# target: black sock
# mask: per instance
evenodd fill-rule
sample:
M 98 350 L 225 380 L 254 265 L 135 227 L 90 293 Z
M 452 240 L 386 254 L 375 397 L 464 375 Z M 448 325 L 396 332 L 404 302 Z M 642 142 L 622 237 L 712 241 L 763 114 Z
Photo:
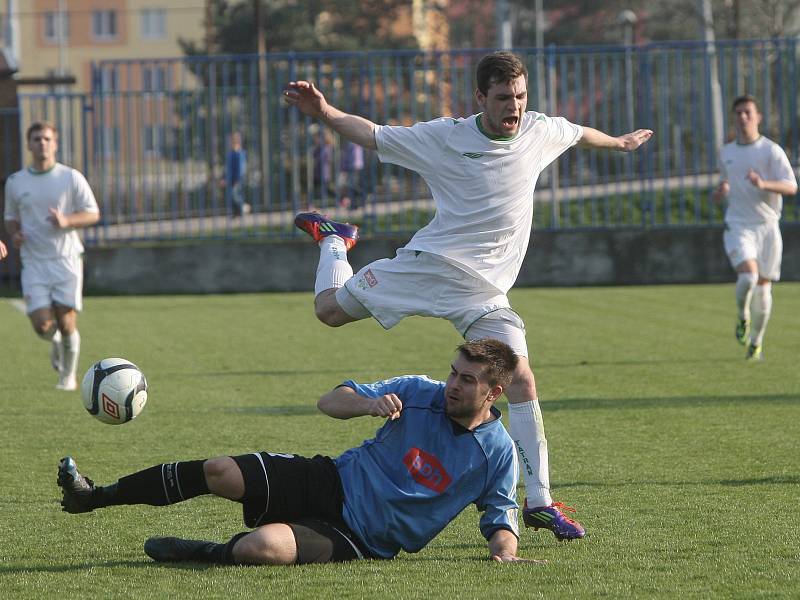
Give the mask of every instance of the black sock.
M 143 504 L 158 506 L 169 505 L 201 495 L 209 493 L 203 469 L 204 460 L 195 460 L 157 465 L 122 478 L 115 484 L 103 487 L 98 487 L 94 495 L 95 507 L 114 505 Z
M 230 565 L 239 564 L 243 564 L 235 560 L 233 556 L 233 548 L 237 541 L 251 532 L 244 531 L 246 532 L 241 532 L 233 536 L 227 543 L 223 545 L 222 559 L 221 563 Z

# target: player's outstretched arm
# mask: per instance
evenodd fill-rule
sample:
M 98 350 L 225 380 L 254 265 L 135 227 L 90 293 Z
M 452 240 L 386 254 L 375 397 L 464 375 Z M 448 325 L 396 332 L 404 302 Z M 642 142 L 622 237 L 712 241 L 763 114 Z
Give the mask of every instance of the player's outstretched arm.
M 311 82 L 303 81 L 289 82 L 283 93 L 286 103 L 295 106 L 304 114 L 321 121 L 346 139 L 366 148 L 373 150 L 377 149 L 375 138 L 375 124 L 366 118 L 344 112 L 328 104 L 323 94 Z
M 525 559 L 517 556 L 517 537 L 512 533 L 505 529 L 501 529 L 493 533 L 488 543 L 491 561 L 500 562 L 531 563 L 545 564 L 549 561 L 537 559 Z
M 392 420 L 399 418 L 402 410 L 402 402 L 396 394 L 388 394 L 375 398 L 370 398 L 359 395 L 351 388 L 347 386 L 340 386 L 322 396 L 317 403 L 318 408 L 326 414 L 334 418 L 345 419 L 361 416 L 373 416 L 385 418 Z
M 654 133 L 651 129 L 639 129 L 632 132 L 615 137 L 593 128 L 584 126 L 582 139 L 577 143 L 580 147 L 599 149 L 608 149 L 629 152 L 635 150 L 650 139 Z

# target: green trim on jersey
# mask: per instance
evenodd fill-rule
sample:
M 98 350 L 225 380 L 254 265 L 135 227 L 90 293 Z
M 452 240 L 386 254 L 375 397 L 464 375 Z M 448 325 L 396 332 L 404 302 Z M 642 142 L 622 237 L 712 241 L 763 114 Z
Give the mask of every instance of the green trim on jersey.
M 757 138 L 751 142 L 745 143 L 740 143 L 738 140 L 734 143 L 738 146 L 749 146 L 754 144 L 760 141 L 764 136 L 760 134 L 758 138 Z
M 492 140 L 497 141 L 509 141 L 514 139 L 517 134 L 515 134 L 512 136 L 494 136 L 485 131 L 482 125 L 482 113 L 479 113 L 476 117 L 476 124 L 479 130 L 483 135 Z M 517 131 L 519 133 L 519 126 Z
M 40 171 L 36 170 L 31 167 L 27 167 L 27 170 L 30 174 L 35 176 L 42 175 L 46 174 L 53 170 L 58 165 L 57 161 L 53 166 L 44 171 Z

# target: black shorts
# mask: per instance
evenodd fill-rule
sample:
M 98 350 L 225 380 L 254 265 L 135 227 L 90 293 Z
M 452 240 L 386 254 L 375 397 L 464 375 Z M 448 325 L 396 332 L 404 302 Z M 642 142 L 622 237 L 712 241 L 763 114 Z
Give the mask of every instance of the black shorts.
M 372 557 L 342 519 L 343 491 L 338 471 L 330 458 L 319 455 L 309 458 L 292 455 L 261 452 L 232 457 L 241 469 L 245 484 L 245 493 L 241 500 L 245 525 L 252 528 L 271 523 L 286 523 L 293 531 L 297 546 L 298 564 L 339 562 Z

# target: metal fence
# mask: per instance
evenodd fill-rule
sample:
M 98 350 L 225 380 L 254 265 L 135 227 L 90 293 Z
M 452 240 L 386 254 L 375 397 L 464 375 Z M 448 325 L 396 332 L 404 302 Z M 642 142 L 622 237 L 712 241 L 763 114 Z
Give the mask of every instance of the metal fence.
M 428 53 L 414 51 L 205 57 L 126 61 L 101 61 L 94 66 L 92 93 L 21 96 L 21 127 L 41 118 L 55 119 L 61 128 L 61 160 L 85 171 L 101 204 L 103 221 L 85 234 L 87 245 L 146 240 L 245 237 L 273 238 L 297 235 L 290 224 L 294 213 L 309 206 L 362 224 L 364 235 L 407 235 L 428 222 L 433 210 L 427 187 L 416 174 L 380 162 L 368 151 L 363 171 L 339 174 L 345 143 L 282 102 L 281 92 L 289 80 L 312 79 L 333 105 L 381 123 L 407 124 L 444 115 L 464 117 L 478 110 L 474 102 L 474 68 L 485 50 Z M 732 132 L 715 124 L 715 105 L 720 106 L 727 125 L 731 99 L 744 92 L 758 97 L 764 117 L 762 131 L 784 147 L 795 165 L 800 155 L 797 38 L 739 42 L 654 44 L 634 47 L 615 46 L 531 49 L 517 49 L 529 68 L 529 107 L 618 135 L 642 126 L 654 129 L 657 135 L 640 151 L 630 154 L 571 150 L 543 173 L 535 199 L 535 227 L 543 229 L 686 226 L 721 222 L 722 211 L 710 201 L 710 191 L 717 179 L 717 144 Z M 240 217 L 231 213 L 231 193 L 223 183 L 227 139 L 234 130 L 242 132 L 249 161 L 242 193 L 253 211 Z M 786 199 L 785 220 L 800 221 L 796 199 Z M 715 94 L 713 73 L 718 72 L 719 93 Z

